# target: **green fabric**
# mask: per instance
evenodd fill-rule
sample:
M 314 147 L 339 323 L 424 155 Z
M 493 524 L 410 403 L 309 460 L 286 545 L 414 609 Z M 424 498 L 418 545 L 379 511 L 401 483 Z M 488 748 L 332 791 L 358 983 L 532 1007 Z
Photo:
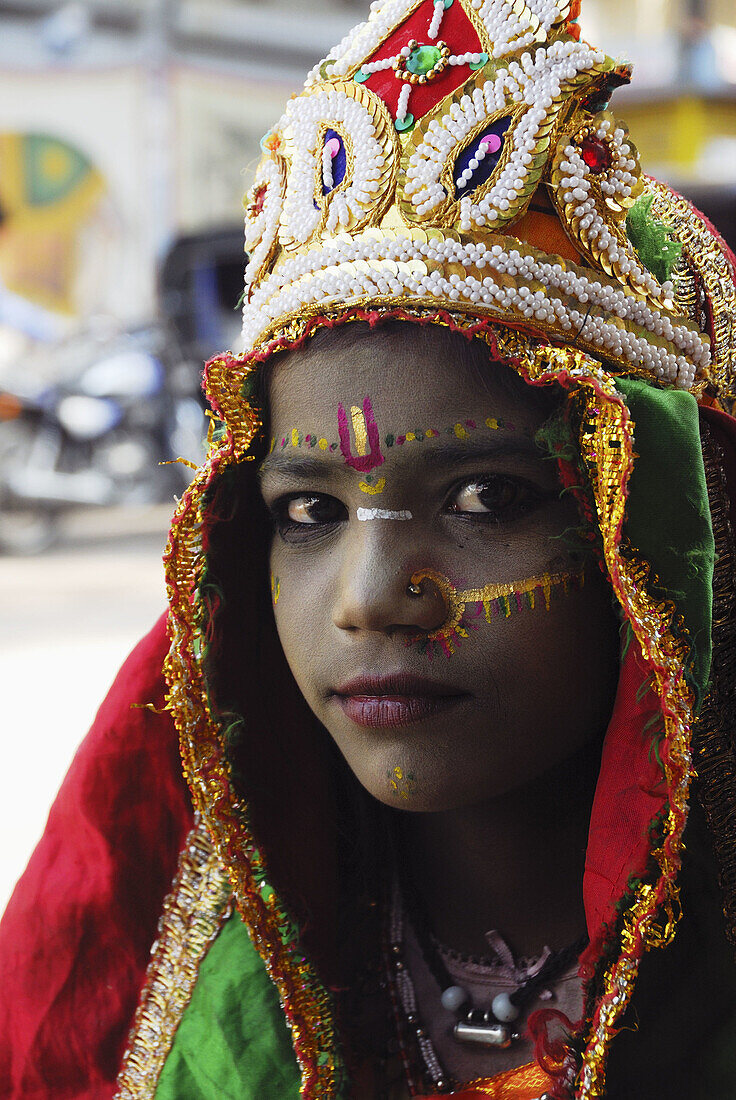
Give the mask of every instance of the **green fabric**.
M 644 266 L 662 283 L 669 280 L 682 252 L 682 244 L 675 239 L 670 228 L 665 223 L 651 216 L 651 210 L 654 200 L 654 194 L 643 194 L 629 212 L 626 221 L 627 234 Z
M 193 995 L 178 1029 L 155 1092 L 156 1100 L 288 1100 L 300 1096 L 300 1076 L 277 993 L 240 917 L 235 913 L 226 923 L 202 963 Z
M 700 438 L 698 409 L 695 397 L 684 391 L 659 389 L 648 383 L 632 379 L 618 379 L 617 386 L 624 394 L 634 423 L 635 451 L 638 456 L 631 479 L 625 529 L 633 547 L 651 565 L 659 580 L 663 594 L 674 601 L 685 620 L 691 643 L 690 681 L 700 703 L 708 682 L 711 658 L 712 587 L 715 552 Z

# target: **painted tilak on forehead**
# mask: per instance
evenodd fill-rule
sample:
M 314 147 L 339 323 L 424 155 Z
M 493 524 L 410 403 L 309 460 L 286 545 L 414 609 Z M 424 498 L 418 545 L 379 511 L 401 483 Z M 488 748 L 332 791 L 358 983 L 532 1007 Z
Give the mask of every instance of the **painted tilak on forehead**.
M 357 455 L 352 454 L 350 431 L 346 410 L 342 403 L 338 404 L 338 429 L 340 441 L 340 449 L 347 465 L 361 473 L 367 473 L 384 463 L 385 459 L 381 451 L 379 433 L 373 412 L 372 404 L 369 396 L 365 396 L 362 409 L 352 405 L 350 412 Z
M 339 450 L 346 464 L 363 476 L 358 483 L 359 490 L 369 495 L 380 495 L 386 487 L 386 478 L 372 473 L 386 462 L 384 450 L 427 441 L 444 436 L 450 436 L 460 440 L 470 439 L 473 433 L 480 431 L 495 431 L 519 432 L 526 437 L 533 438 L 534 432 L 500 416 L 461 419 L 441 429 L 433 427 L 409 429 L 402 433 L 388 432 L 383 437 L 383 447 L 370 395 L 365 395 L 362 408 L 353 404 L 348 411 L 343 403 L 338 403 L 337 414 L 339 441 L 332 441 L 317 433 L 302 431 L 296 427 L 281 436 L 272 437 L 269 453 L 290 448 L 317 448 L 322 451 L 334 453 Z
M 552 592 L 561 592 L 566 596 L 570 591 L 582 588 L 584 584 L 584 565 L 575 571 L 551 574 L 547 573 L 508 584 L 489 584 L 480 588 L 458 589 L 445 575 L 430 569 L 423 569 L 414 573 L 409 580 L 412 585 L 419 586 L 429 583 L 435 586 L 446 602 L 447 616 L 443 624 L 435 631 L 414 635 L 406 640 L 407 646 L 415 647 L 431 658 L 440 652 L 449 658 L 478 626 L 477 620 L 483 617 L 488 624 L 496 617 L 507 618 L 524 610 L 533 610 L 541 601 L 546 611 L 550 611 Z
M 518 432 L 531 438 L 535 434 L 531 430 L 521 429 L 512 421 L 499 416 L 495 417 L 490 416 L 482 419 L 470 418 L 459 420 L 443 428 L 429 427 L 425 429 L 418 428 L 400 433 L 390 432 L 383 435 L 383 446 L 386 450 L 408 444 L 425 442 L 444 435 L 462 440 L 471 438 L 472 433 L 481 430 Z M 290 447 L 297 448 L 317 448 L 322 451 L 335 453 L 341 446 L 340 441 L 331 441 L 317 433 L 304 432 L 296 427 L 282 436 L 271 438 L 269 453 Z M 353 407 L 351 411 L 364 415 L 363 410 Z
M 385 478 L 374 479 L 370 471 L 384 463 L 385 459 L 381 451 L 379 434 L 370 398 L 367 394 L 364 399 L 362 409 L 357 406 L 352 406 L 350 412 L 357 456 L 352 455 L 350 432 L 346 410 L 342 404 L 338 404 L 338 428 L 341 452 L 347 465 L 367 476 L 359 482 L 359 488 L 370 495 L 380 494 L 385 487 Z

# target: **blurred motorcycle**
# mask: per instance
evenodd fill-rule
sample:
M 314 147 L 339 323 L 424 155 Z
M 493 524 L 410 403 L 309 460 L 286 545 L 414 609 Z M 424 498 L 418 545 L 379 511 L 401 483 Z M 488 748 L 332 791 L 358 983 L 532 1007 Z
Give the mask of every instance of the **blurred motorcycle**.
M 60 516 L 70 508 L 122 504 L 148 504 L 167 501 L 188 482 L 190 472 L 178 465 L 163 465 L 181 456 L 198 460 L 204 431 L 204 417 L 190 363 L 172 360 L 170 335 L 153 324 L 97 343 L 67 346 L 58 353 L 75 368 L 51 372 L 61 379 L 33 385 L 26 372 L 0 387 L 0 550 L 9 553 L 38 553 L 55 541 Z

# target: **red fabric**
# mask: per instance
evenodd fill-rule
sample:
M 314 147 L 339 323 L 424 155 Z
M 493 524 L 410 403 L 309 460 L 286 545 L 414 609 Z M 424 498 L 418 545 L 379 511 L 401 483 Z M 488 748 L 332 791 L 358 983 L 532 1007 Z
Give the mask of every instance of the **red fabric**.
M 428 39 L 427 33 L 433 14 L 434 6 L 431 0 L 425 0 L 386 40 L 368 60 L 372 62 L 394 56 L 413 39 L 420 44 L 435 45 L 437 41 L 445 41 L 453 54 L 482 53 L 482 46 L 476 30 L 460 4 L 454 4 L 445 11 L 438 39 L 433 41 Z M 467 64 L 447 67 L 440 75 L 424 83 L 413 86 L 410 98 L 410 112 L 417 121 L 448 95 L 467 81 L 473 72 Z M 403 83 L 398 78 L 393 68 L 372 73 L 365 85 L 379 95 L 388 106 L 392 117 L 396 116 L 399 96 Z
M 595 943 L 603 925 L 614 916 L 613 907 L 624 891 L 629 878 L 645 869 L 650 849 L 648 826 L 664 804 L 665 799 L 660 770 L 652 749 L 656 726 L 646 728 L 651 719 L 662 714 L 656 693 L 650 688 L 637 699 L 649 671 L 641 656 L 637 642 L 632 639 L 622 663 L 613 714 L 604 741 L 601 766 L 592 811 L 583 887 L 583 895 L 590 941 Z
M 181 770 L 176 734 L 169 716 L 134 707 L 135 703 L 163 705 L 162 664 L 167 648 L 164 616 L 125 662 L 76 756 L 49 815 L 46 831 L 13 895 L 0 926 L 0 1096 L 5 1100 L 106 1100 L 111 1096 L 145 972 L 163 899 L 169 889 L 192 814 Z

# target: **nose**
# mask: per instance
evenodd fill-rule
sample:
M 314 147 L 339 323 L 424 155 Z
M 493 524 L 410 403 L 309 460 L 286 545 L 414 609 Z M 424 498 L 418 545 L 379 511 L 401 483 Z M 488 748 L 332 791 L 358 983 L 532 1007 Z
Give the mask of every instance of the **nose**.
M 337 589 L 333 611 L 333 622 L 339 629 L 347 631 L 372 631 L 387 634 L 410 632 L 429 633 L 439 630 L 447 619 L 448 610 L 446 598 L 435 584 L 425 581 L 418 585 L 411 584 L 411 577 L 419 567 L 415 542 L 407 546 L 405 531 L 397 538 L 397 533 L 389 529 L 380 530 L 376 524 L 368 530 L 357 532 L 347 548 L 337 580 Z

